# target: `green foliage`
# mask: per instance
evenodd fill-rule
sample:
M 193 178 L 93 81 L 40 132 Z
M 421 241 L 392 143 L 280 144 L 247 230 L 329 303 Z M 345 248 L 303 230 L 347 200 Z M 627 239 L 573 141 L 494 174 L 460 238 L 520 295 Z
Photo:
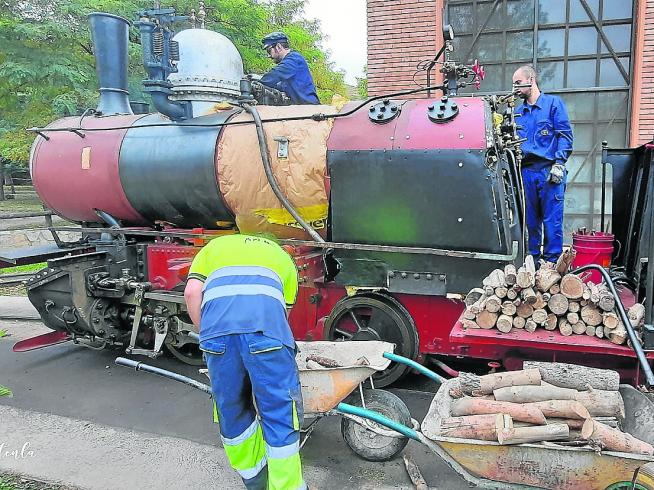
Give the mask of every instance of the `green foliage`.
M 2 339 L 2 338 L 7 336 L 8 334 L 8 332 L 6 330 L 2 329 L 0 329 L 0 339 Z
M 3 0 L 0 10 L 0 155 L 13 162 L 26 165 L 33 136 L 26 128 L 45 125 L 63 116 L 80 114 L 85 108 L 97 106 L 97 85 L 87 15 L 95 11 L 108 12 L 134 20 L 137 10 L 152 7 L 153 2 L 140 0 Z M 246 72 L 262 73 L 274 66 L 261 48 L 260 39 L 271 31 L 282 30 L 289 36 L 292 47 L 305 56 L 313 74 L 321 101 L 329 103 L 333 94 L 346 94 L 342 73 L 335 71 L 321 45 L 322 37 L 319 22 L 304 19 L 304 0 L 206 0 L 207 17 L 206 28 L 220 32 L 232 40 L 243 57 Z M 130 33 L 129 60 L 129 87 L 132 100 L 147 100 L 142 91 L 141 81 L 145 76 L 141 63 L 141 51 L 137 29 L 132 27 Z M 164 4 L 175 7 L 179 13 L 186 14 L 199 7 L 197 0 L 175 0 Z M 189 27 L 179 24 L 177 30 Z
M 357 90 L 358 96 L 362 99 L 368 99 L 368 85 L 367 76 L 360 78 L 358 77 L 356 78 L 357 82 Z M 367 74 L 367 65 L 364 69 L 364 74 L 368 75 Z
M 8 388 L 1 385 L 0 386 L 0 397 L 9 397 L 13 395 L 12 391 Z

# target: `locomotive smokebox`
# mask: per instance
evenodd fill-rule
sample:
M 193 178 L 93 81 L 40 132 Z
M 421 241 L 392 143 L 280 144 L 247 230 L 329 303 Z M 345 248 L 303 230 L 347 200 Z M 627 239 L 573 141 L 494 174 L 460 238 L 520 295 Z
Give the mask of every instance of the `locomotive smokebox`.
M 97 73 L 99 84 L 100 98 L 97 111 L 104 115 L 127 114 L 133 114 L 129 102 L 127 67 L 128 63 L 128 37 L 129 21 L 116 15 L 96 12 L 89 15 L 90 26 Z

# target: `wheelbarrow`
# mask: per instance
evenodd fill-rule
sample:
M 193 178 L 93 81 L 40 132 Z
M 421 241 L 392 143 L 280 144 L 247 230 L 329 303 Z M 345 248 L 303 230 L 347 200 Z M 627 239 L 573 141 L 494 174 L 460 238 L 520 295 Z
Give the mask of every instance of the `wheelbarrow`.
M 325 416 L 341 416 L 341 430 L 344 440 L 353 451 L 363 458 L 372 461 L 387 461 L 399 454 L 408 443 L 408 438 L 393 427 L 417 427 L 417 422 L 411 418 L 409 410 L 401 399 L 389 391 L 374 388 L 372 377 L 375 373 L 385 370 L 392 360 L 400 360 L 413 364 L 410 360 L 393 354 L 393 344 L 378 341 L 318 342 L 297 342 L 298 352 L 296 356 L 302 389 L 304 413 L 303 435 L 301 446 L 305 444 L 319 421 Z M 181 382 L 212 396 L 211 386 L 179 374 L 126 358 L 119 357 L 114 361 L 117 365 L 129 367 Z M 310 356 L 317 356 L 334 361 L 340 367 L 323 367 L 316 369 L 308 369 L 306 359 Z M 364 414 L 373 413 L 384 418 L 391 426 L 390 430 L 378 424 L 368 416 L 360 416 L 356 409 L 364 410 Z M 371 385 L 370 389 L 363 386 L 366 381 Z M 207 374 L 207 370 L 199 370 Z M 343 403 L 346 398 L 349 403 Z

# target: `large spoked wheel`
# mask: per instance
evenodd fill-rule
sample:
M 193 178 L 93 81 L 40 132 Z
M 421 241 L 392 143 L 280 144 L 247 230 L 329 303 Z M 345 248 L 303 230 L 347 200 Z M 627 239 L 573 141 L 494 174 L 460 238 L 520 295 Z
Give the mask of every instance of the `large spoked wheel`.
M 346 418 L 342 418 L 341 425 L 341 432 L 346 443 L 356 454 L 369 461 L 381 462 L 391 460 L 405 448 L 408 443 L 407 437 L 396 437 L 384 435 L 369 429 L 373 428 L 379 431 L 389 431 L 373 421 L 365 420 L 361 424 Z M 390 419 L 400 423 L 411 428 L 412 422 L 410 412 L 403 401 L 394 394 L 384 390 L 364 390 L 365 408 L 379 413 Z M 352 396 L 351 403 L 360 406 L 362 405 L 357 391 Z
M 176 358 L 186 364 L 194 366 L 204 366 L 203 356 L 198 343 L 188 335 L 189 330 L 185 329 L 183 324 L 191 324 L 190 318 L 185 315 L 177 318 L 178 326 L 175 332 L 170 332 L 164 343 L 168 351 Z
M 398 301 L 391 297 L 379 294 L 360 295 L 344 298 L 335 306 L 326 322 L 326 331 L 328 340 L 383 341 L 395 344 L 395 353 L 411 359 L 415 358 L 418 353 L 418 337 L 414 322 L 408 312 Z M 373 379 L 376 386 L 383 387 L 390 385 L 406 374 L 408 367 L 401 364 L 392 364 L 387 370 L 374 374 Z

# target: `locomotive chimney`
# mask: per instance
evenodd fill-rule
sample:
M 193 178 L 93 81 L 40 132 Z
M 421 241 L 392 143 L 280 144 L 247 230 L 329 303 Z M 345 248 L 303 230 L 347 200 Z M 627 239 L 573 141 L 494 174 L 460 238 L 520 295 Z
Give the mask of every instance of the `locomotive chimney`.
M 97 12 L 89 15 L 92 40 L 99 86 L 100 96 L 97 111 L 104 115 L 123 114 L 132 114 L 129 99 L 127 71 L 128 61 L 128 35 L 129 21 L 121 17 L 110 14 Z

